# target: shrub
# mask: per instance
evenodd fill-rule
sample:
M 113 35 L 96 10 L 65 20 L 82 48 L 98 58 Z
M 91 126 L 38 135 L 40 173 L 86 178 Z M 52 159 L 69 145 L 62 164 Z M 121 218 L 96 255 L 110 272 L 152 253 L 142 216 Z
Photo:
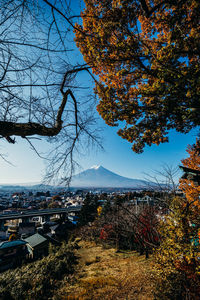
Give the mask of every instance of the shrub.
M 63 277 L 73 273 L 74 268 L 74 264 L 76 261 L 73 251 L 73 247 L 64 243 L 63 243 L 57 251 L 53 251 L 46 257 L 38 261 L 29 264 L 11 271 L 10 270 L 5 272 L 0 275 L 0 290 L 1 300 L 16 299 L 14 300 L 32 299 L 42 300 L 49 299 L 59 284 L 59 282 Z

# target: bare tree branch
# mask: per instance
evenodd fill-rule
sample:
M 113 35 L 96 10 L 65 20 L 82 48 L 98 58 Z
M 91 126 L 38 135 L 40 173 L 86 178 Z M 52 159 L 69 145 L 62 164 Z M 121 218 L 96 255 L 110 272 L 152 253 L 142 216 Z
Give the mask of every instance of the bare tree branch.
M 14 145 L 17 137 L 25 138 L 37 155 L 42 158 L 46 157 L 48 162 L 46 178 L 70 178 L 77 163 L 74 155 L 82 148 L 87 139 L 100 145 L 96 132 L 91 129 L 95 122 L 93 111 L 87 108 L 85 96 L 79 94 L 80 90 L 89 92 L 89 88 L 77 82 L 78 74 L 83 71 L 87 72 L 90 77 L 96 80 L 85 63 L 72 65 L 73 60 L 69 59 L 74 46 L 69 43 L 68 32 L 71 40 L 71 33 L 68 27 L 73 28 L 72 23 L 68 17 L 71 8 L 67 2 L 58 4 L 58 8 L 46 0 L 36 2 L 32 0 L 0 0 L 1 11 L 0 16 L 1 31 L 0 38 L 0 136 Z M 45 138 L 51 145 L 50 151 L 42 156 L 39 150 L 29 139 L 35 136 Z

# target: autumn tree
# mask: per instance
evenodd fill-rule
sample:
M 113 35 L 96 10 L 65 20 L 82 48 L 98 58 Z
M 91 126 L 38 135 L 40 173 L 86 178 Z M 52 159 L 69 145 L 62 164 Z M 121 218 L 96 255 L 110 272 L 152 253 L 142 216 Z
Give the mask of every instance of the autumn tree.
M 196 215 L 199 215 L 200 211 L 200 184 L 190 179 L 181 179 L 180 183 L 180 187 L 186 196 L 188 203 L 193 210 Z M 189 155 L 189 157 L 187 158 L 182 160 L 182 162 L 183 166 L 189 168 L 193 170 L 196 170 L 200 172 L 200 139 L 197 139 L 196 144 L 192 145 L 193 146 L 188 146 L 187 151 Z
M 62 199 L 60 195 L 56 195 L 52 197 L 52 201 L 62 201 Z
M 103 207 L 100 215 L 96 221 L 96 225 L 100 230 L 100 239 L 106 243 L 109 243 L 116 247 L 117 250 L 122 249 L 127 249 L 136 250 L 142 254 L 146 254 L 146 258 L 152 251 L 152 249 L 158 247 L 160 241 L 160 237 L 157 229 L 159 221 L 157 217 L 158 209 L 156 206 L 150 206 L 146 204 L 141 204 L 136 206 L 134 203 L 127 202 L 122 202 L 117 199 L 114 204 L 110 204 L 107 200 L 107 204 Z
M 164 222 L 161 226 L 161 231 L 162 241 L 160 249 L 157 252 L 156 256 L 158 263 L 158 271 L 159 275 L 158 286 L 158 295 L 162 299 L 200 299 L 196 296 L 200 294 L 200 266 L 199 262 L 200 246 L 200 241 L 199 237 L 200 229 L 200 219 L 199 215 L 200 203 L 200 186 L 190 179 L 180 179 L 180 188 L 184 193 L 186 197 L 175 197 L 172 201 L 170 207 L 169 214 L 165 216 Z M 188 147 L 189 157 L 181 161 L 185 167 L 200 171 L 199 139 L 196 144 Z
M 89 72 L 87 67 L 74 59 L 72 55 L 74 46 L 70 41 L 72 37 L 71 23 L 69 19 L 70 9 L 67 1 L 62 5 L 55 6 L 50 2 L 46 0 L 35 1 L 31 0 L 0 0 L 0 20 L 1 28 L 0 41 L 1 45 L 0 50 L 0 138 L 14 145 L 20 138 L 25 139 L 32 149 L 48 163 L 48 180 L 55 176 L 70 176 L 73 169 L 69 167 L 75 165 L 74 152 L 83 146 L 83 142 L 97 140 L 91 126 L 94 122 L 94 115 L 90 114 L 92 108 L 88 106 L 88 100 L 84 91 L 84 87 L 77 81 L 79 72 Z M 44 139 L 52 145 L 50 152 L 46 154 L 35 146 L 35 140 Z M 2 152 L 0 157 L 6 159 Z
M 167 0 L 129 0 L 84 0 L 85 8 L 82 13 L 82 25 L 77 25 L 75 29 L 76 33 L 76 42 L 87 63 L 92 69 L 93 73 L 97 75 L 95 90 L 101 101 L 97 107 L 98 112 L 109 126 L 119 126 L 118 135 L 134 144 L 132 148 L 135 152 L 141 153 L 145 145 L 160 144 L 168 141 L 169 130 L 173 129 L 186 134 L 193 128 L 200 125 L 199 118 L 200 96 L 200 62 L 199 58 L 200 48 L 199 42 L 200 34 L 199 16 L 200 4 L 199 0 L 179 0 L 175 1 Z

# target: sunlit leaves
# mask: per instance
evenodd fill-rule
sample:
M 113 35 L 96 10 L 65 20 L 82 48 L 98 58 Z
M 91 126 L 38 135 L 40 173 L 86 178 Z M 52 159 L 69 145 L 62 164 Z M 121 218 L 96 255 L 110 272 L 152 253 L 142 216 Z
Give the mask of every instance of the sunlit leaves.
M 156 255 L 158 264 L 158 275 L 163 277 L 160 281 L 161 288 L 168 287 L 164 294 L 179 299 L 174 296 L 177 292 L 180 298 L 185 299 L 187 293 L 191 299 L 195 299 L 196 295 L 200 294 L 200 264 L 199 260 L 200 256 L 200 187 L 197 182 L 187 179 L 180 179 L 180 188 L 184 193 L 184 197 L 173 199 L 168 215 L 166 215 L 163 223 L 161 226 L 161 233 L 163 240 L 160 248 Z M 188 147 L 189 157 L 181 161 L 185 167 L 200 171 L 200 141 L 198 139 L 196 144 Z M 176 287 L 174 285 L 177 280 Z
M 158 144 L 168 141 L 168 130 L 173 129 L 186 133 L 199 124 L 198 109 L 200 105 L 200 79 L 199 41 L 200 33 L 199 18 L 200 4 L 198 0 L 188 1 L 167 1 L 155 0 L 150 2 L 146 1 L 147 6 L 144 5 L 145 1 L 130 0 L 112 1 L 85 0 L 86 7 L 82 14 L 83 25 L 77 25 L 80 30 L 76 32 L 76 42 L 82 53 L 85 60 L 99 79 L 95 88 L 100 100 L 97 110 L 109 126 L 119 125 L 121 129 L 117 133 L 133 144 L 133 151 L 142 152 L 145 145 Z
M 185 194 L 187 199 L 190 204 L 191 208 L 194 210 L 194 214 L 199 215 L 200 213 L 200 185 L 193 181 L 188 179 L 182 179 L 180 185 L 180 187 Z M 185 167 L 200 171 L 200 140 L 197 140 L 195 145 L 191 146 L 188 146 L 187 152 L 189 153 L 189 157 L 181 161 Z

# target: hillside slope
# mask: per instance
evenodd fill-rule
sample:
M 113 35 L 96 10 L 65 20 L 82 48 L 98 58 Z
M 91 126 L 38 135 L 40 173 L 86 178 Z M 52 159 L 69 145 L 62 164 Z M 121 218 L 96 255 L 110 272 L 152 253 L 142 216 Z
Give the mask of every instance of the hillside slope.
M 62 288 L 57 291 L 54 299 L 82 299 L 86 300 L 101 299 L 128 299 L 149 300 L 153 299 L 153 292 L 154 284 L 152 272 L 152 266 L 151 259 L 146 260 L 144 256 L 140 256 L 134 252 L 123 252 L 116 253 L 115 249 L 105 249 L 101 246 L 99 246 L 94 243 L 81 241 L 79 243 L 80 249 L 78 249 L 76 253 L 79 262 L 76 268 L 75 279 L 69 285 L 69 282 L 63 282 Z

